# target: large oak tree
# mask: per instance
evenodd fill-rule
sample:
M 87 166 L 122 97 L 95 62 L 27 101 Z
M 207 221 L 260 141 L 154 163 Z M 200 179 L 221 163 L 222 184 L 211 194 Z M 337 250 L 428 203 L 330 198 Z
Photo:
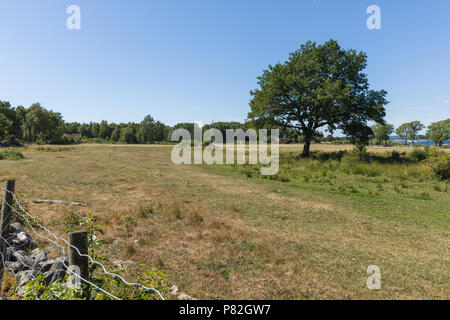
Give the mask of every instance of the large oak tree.
M 297 129 L 304 137 L 305 142 L 302 156 L 308 157 L 311 142 L 317 133 L 319 128 L 326 127 L 328 131 L 332 132 L 338 129 L 342 130 L 354 143 L 367 144 L 373 131 L 367 126 L 367 121 L 384 122 L 386 98 L 387 92 L 383 90 L 375 91 L 370 89 L 367 76 L 363 71 L 366 67 L 367 58 L 365 53 L 342 49 L 336 41 L 331 40 L 320 46 L 313 42 L 308 42 L 291 54 L 286 62 L 269 66 L 258 79 L 259 88 L 250 92 L 252 99 L 250 103 L 251 111 L 248 116 L 257 126 L 274 125 Z

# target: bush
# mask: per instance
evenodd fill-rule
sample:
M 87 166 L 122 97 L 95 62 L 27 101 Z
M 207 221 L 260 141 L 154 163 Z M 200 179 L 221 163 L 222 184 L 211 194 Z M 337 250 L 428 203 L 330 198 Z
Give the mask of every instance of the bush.
M 395 150 L 393 150 L 391 154 L 391 159 L 395 161 L 401 160 L 400 159 L 401 155 L 400 152 L 399 152 Z
M 434 157 L 429 160 L 429 163 L 437 179 L 441 181 L 446 180 L 450 178 L 450 153 L 446 153 L 445 155 L 437 156 L 439 157 Z
M 7 160 L 20 160 L 24 158 L 23 154 L 19 151 L 15 150 L 4 150 L 0 151 L 0 160 L 6 159 Z
M 422 149 L 414 149 L 409 155 L 410 158 L 415 161 L 418 162 L 425 160 L 427 157 L 427 151 Z
M 360 160 L 368 160 L 369 158 L 369 153 L 368 153 L 365 145 L 360 143 L 356 143 L 353 150 L 353 154 Z
M 47 142 L 41 139 L 37 140 L 35 143 L 38 145 L 46 145 L 47 143 Z
M 436 148 L 431 148 L 428 146 L 426 146 L 425 149 L 427 159 L 430 158 L 438 157 L 445 154 L 445 152 L 441 151 Z
M 61 138 L 60 143 L 64 145 L 66 145 L 73 144 L 74 142 L 74 141 L 71 137 L 67 135 L 63 135 Z

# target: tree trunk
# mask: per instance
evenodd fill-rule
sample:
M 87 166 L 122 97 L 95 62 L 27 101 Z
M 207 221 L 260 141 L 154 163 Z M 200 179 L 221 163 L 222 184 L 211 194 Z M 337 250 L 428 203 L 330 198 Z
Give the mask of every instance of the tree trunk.
M 311 139 L 305 138 L 303 151 L 302 156 L 302 158 L 309 158 L 310 154 L 310 151 Z

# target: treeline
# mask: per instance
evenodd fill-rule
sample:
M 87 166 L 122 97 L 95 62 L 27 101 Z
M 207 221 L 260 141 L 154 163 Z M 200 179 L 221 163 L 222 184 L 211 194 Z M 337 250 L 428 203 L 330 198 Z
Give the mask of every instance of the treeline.
M 21 106 L 14 108 L 8 102 L 0 101 L 0 143 L 11 145 L 23 143 L 56 144 L 67 144 L 79 142 L 104 142 L 134 144 L 157 143 L 169 142 L 173 130 L 181 128 L 187 129 L 193 138 L 195 123 L 180 123 L 172 127 L 154 119 L 149 115 L 145 116 L 142 122 L 138 123 L 131 122 L 127 123 L 109 123 L 104 120 L 99 123 L 93 122 L 88 123 L 68 122 L 64 121 L 61 114 L 45 108 L 37 102 L 28 108 Z M 225 129 L 248 129 L 248 125 L 237 122 L 219 122 L 212 125 L 206 125 L 201 129 L 205 130 L 212 127 L 222 130 L 225 136 Z
M 81 142 L 104 142 L 133 144 L 162 143 L 169 142 L 173 131 L 182 128 L 188 130 L 193 138 L 195 123 L 180 123 L 170 127 L 159 121 L 155 121 L 149 114 L 139 123 L 110 123 L 106 121 L 85 123 L 71 122 L 65 122 L 61 114 L 45 108 L 37 102 L 28 108 L 21 106 L 14 108 L 7 102 L 0 101 L 0 143 L 4 142 L 9 145 L 24 143 L 53 144 L 67 144 Z M 202 127 L 202 132 L 212 128 L 220 130 L 225 138 L 227 129 L 241 129 L 246 130 L 253 127 L 250 123 L 230 122 L 216 122 Z M 281 136 L 296 142 L 301 140 L 299 133 L 292 129 L 279 127 Z M 78 133 L 80 137 L 74 137 Z
M 77 140 L 92 141 L 101 140 L 113 142 L 132 143 L 152 143 L 168 141 L 169 134 L 172 128 L 158 121 L 156 121 L 150 116 L 146 116 L 141 123 L 123 123 L 117 124 L 104 121 L 97 123 L 80 124 L 76 122 L 70 123 L 66 123 L 63 119 L 61 114 L 45 108 L 38 103 L 33 104 L 28 109 L 21 106 L 14 108 L 7 102 L 0 101 L 0 142 L 5 142 L 11 145 L 22 143 L 37 143 L 64 144 L 78 142 Z M 72 139 L 72 134 L 80 134 L 81 139 Z
M 427 129 L 426 133 L 420 136 L 420 132 L 425 129 L 425 125 L 419 121 L 415 121 L 404 123 L 394 130 L 394 126 L 390 124 L 377 124 L 372 127 L 373 135 L 372 144 L 381 145 L 387 145 L 391 143 L 390 137 L 394 132 L 404 141 L 406 146 L 410 140 L 413 146 L 418 139 L 430 140 L 437 146 L 442 147 L 443 143 L 450 138 L 450 118 L 448 119 L 432 123 Z
M 85 123 L 81 124 L 76 122 L 70 123 L 66 123 L 64 126 L 64 132 L 67 134 L 81 134 L 81 141 L 87 141 L 98 142 L 103 141 L 108 142 L 132 144 L 139 144 L 165 142 L 169 141 L 172 128 L 159 121 L 155 121 L 150 115 L 146 115 L 142 122 L 138 123 L 133 122 L 116 124 L 117 123 L 109 123 L 104 120 L 99 123 L 92 122 L 87 124 Z
M 149 114 L 139 123 L 109 123 L 104 120 L 99 123 L 93 122 L 88 123 L 68 122 L 64 121 L 61 114 L 45 108 L 38 103 L 33 104 L 28 109 L 21 106 L 14 108 L 7 102 L 0 101 L 0 143 L 11 145 L 23 143 L 56 144 L 67 144 L 79 142 L 102 142 L 136 144 L 161 143 L 170 142 L 171 135 L 174 130 L 182 128 L 188 130 L 193 138 L 195 123 L 180 123 L 170 127 L 159 121 L 155 121 Z M 413 144 L 418 139 L 429 139 L 437 146 L 442 146 L 443 142 L 450 138 L 450 119 L 432 123 L 427 129 L 426 135 L 419 134 L 425 127 L 421 122 L 414 121 L 403 124 L 395 130 L 392 124 L 377 124 L 371 127 L 372 131 L 371 144 L 382 145 L 389 145 L 393 144 L 389 137 L 395 132 L 406 143 L 411 140 Z M 202 131 L 214 128 L 220 130 L 225 139 L 227 129 L 241 129 L 246 130 L 257 127 L 251 122 L 242 123 L 238 122 L 217 122 L 202 126 Z M 304 143 L 304 136 L 295 129 L 278 126 L 270 127 L 280 129 L 281 143 Z M 312 140 L 317 143 L 325 142 L 340 143 L 349 143 L 348 138 L 329 135 L 325 136 L 320 132 L 316 132 Z
M 54 142 L 56 143 L 60 141 L 64 133 L 64 123 L 61 114 L 47 110 L 38 103 L 34 104 L 27 109 L 22 106 L 18 106 L 17 108 L 12 108 L 9 102 L 4 102 L 0 101 L 0 141 L 6 141 L 12 144 L 19 142 L 36 142 L 40 140 L 45 141 Z

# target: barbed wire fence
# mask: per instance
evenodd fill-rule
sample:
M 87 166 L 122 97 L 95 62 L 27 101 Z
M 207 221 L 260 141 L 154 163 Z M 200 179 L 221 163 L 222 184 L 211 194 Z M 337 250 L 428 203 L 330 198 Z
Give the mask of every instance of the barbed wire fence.
M 105 265 L 97 261 L 87 253 L 81 252 L 79 248 L 65 239 L 58 236 L 44 225 L 25 208 L 16 197 L 14 193 L 14 181 L 8 180 L 5 187 L 0 187 L 0 192 L 3 193 L 3 198 L 0 194 L 1 213 L 0 220 L 0 290 L 2 289 L 3 275 L 5 270 L 12 274 L 19 290 L 18 294 L 23 296 L 25 285 L 39 276 L 43 278 L 44 284 L 49 285 L 64 278 L 67 272 L 69 276 L 68 284 L 73 286 L 82 282 L 112 299 L 121 300 L 118 296 L 90 281 L 89 277 L 80 272 L 80 266 L 70 264 L 72 255 L 87 259 L 89 263 L 97 265 L 105 276 L 114 278 L 127 286 L 155 292 L 161 300 L 165 299 L 159 290 L 136 282 L 129 282 L 117 273 L 108 271 Z M 48 259 L 45 251 L 38 250 L 38 245 L 24 229 L 24 227 L 31 231 L 35 237 L 41 239 L 46 243 L 51 243 L 61 250 L 62 255 L 54 259 Z M 10 224 L 14 217 L 19 219 L 25 226 L 16 223 Z M 25 250 L 31 251 L 31 255 L 26 254 Z M 66 252 L 67 248 L 69 252 L 69 258 Z

